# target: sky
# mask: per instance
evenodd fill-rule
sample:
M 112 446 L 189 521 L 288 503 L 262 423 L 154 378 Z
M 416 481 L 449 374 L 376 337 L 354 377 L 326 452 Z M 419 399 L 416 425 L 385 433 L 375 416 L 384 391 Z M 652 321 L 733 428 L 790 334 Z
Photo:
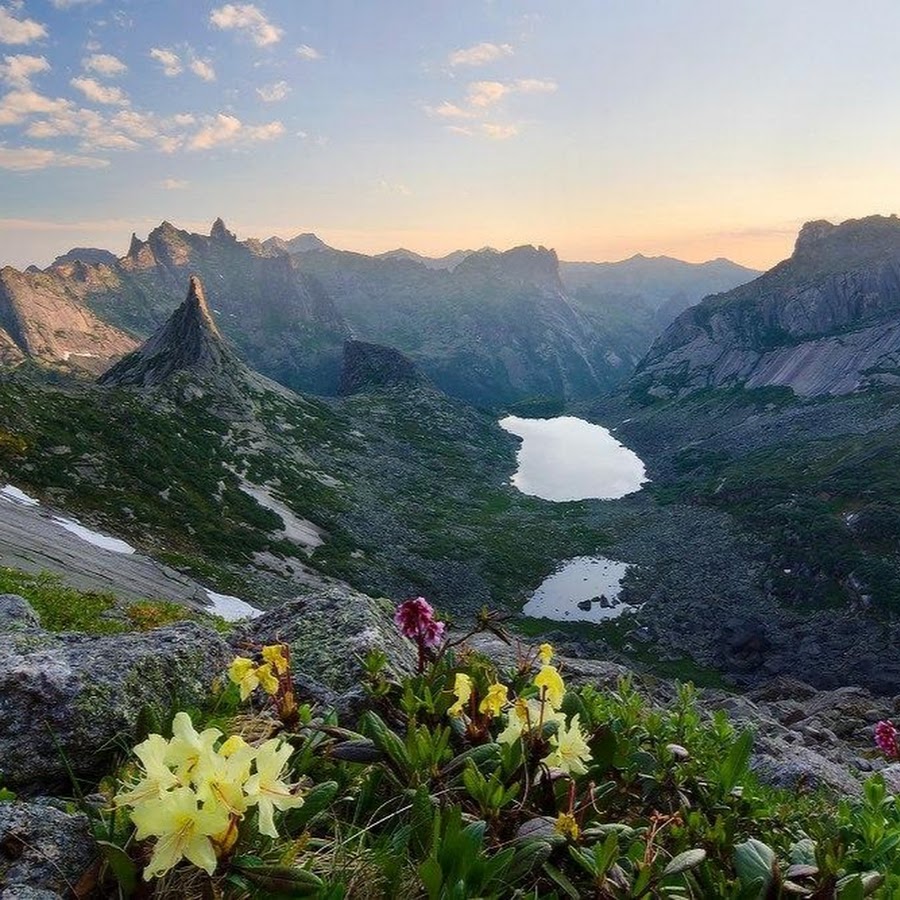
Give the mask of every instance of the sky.
M 763 269 L 788 256 L 801 223 L 900 212 L 900 117 L 896 101 L 900 91 L 900 3 L 883 0 L 565 0 L 261 0 L 250 4 L 193 0 L 0 0 L 0 264 L 45 264 L 72 246 L 98 246 L 125 253 L 132 230 L 143 236 L 162 220 L 203 232 L 218 215 L 242 238 L 314 232 L 333 246 L 373 253 L 401 246 L 433 256 L 468 247 L 542 244 L 570 260 L 616 260 L 640 253 L 699 261 L 723 256 Z

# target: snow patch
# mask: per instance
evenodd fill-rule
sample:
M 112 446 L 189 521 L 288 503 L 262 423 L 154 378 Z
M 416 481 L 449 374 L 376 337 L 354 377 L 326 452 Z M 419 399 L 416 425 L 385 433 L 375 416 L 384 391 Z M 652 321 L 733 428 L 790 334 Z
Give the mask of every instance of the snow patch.
M 286 538 L 310 549 L 321 546 L 324 542 L 321 530 L 313 523 L 307 520 L 298 518 L 286 504 L 272 496 L 271 491 L 266 487 L 255 485 L 242 480 L 241 489 L 263 507 L 275 513 L 282 520 L 284 534 Z
M 53 515 L 52 520 L 66 530 L 92 545 L 112 552 L 129 555 L 136 553 L 136 549 L 124 541 L 92 530 L 84 526 L 75 520 Z
M 12 485 L 8 484 L 0 489 L 0 499 L 10 502 L 25 506 L 40 506 L 39 501 L 31 497 Z
M 263 611 L 234 596 L 217 593 L 205 588 L 208 597 L 213 606 L 213 613 L 227 621 L 232 622 L 259 617 L 263 615 Z

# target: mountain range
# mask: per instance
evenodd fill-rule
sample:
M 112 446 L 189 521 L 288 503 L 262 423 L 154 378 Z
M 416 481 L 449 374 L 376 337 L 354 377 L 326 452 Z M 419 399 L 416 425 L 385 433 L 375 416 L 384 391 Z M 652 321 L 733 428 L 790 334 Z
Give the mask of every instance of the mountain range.
M 632 260 L 587 271 L 578 263 L 575 292 L 564 280 L 568 264 L 561 267 L 553 250 L 524 246 L 501 253 L 492 249 L 460 252 L 438 261 L 400 251 L 375 257 L 335 250 L 310 233 L 283 239 L 237 241 L 220 218 L 207 235 L 191 234 L 164 221 L 143 241 L 133 236 L 127 255 L 116 260 L 97 248 L 70 251 L 45 270 L 0 270 L 0 345 L 8 364 L 28 358 L 45 365 L 96 373 L 109 366 L 166 320 L 191 273 L 201 277 L 223 333 L 252 368 L 293 389 L 327 395 L 338 393 L 344 342 L 349 338 L 392 346 L 407 354 L 436 385 L 451 395 L 487 408 L 540 397 L 560 401 L 593 396 L 626 378 L 660 328 L 679 309 L 724 284 L 732 287 L 756 273 L 731 264 L 693 265 L 665 259 Z

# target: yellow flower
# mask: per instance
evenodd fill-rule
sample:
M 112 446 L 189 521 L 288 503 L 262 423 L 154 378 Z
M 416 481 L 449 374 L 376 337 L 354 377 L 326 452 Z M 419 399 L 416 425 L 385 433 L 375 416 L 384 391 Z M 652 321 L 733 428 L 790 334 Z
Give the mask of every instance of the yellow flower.
M 223 807 L 233 816 L 241 818 L 250 804 L 244 792 L 244 786 L 250 776 L 251 767 L 256 751 L 242 740 L 243 747 L 229 747 L 230 752 L 227 756 L 221 751 L 207 757 L 207 763 L 200 771 L 196 783 L 198 797 L 206 806 L 217 805 Z
M 259 682 L 259 686 L 268 694 L 273 695 L 278 692 L 279 684 L 278 678 L 273 674 L 271 664 L 267 663 L 257 667 L 256 674 Z
M 561 723 L 556 734 L 551 737 L 551 752 L 541 761 L 549 767 L 558 769 L 567 774 L 584 774 L 588 771 L 585 763 L 590 761 L 591 753 L 581 730 L 578 713 L 576 714 L 567 728 Z
M 241 700 L 246 700 L 252 692 L 259 684 L 259 679 L 257 673 L 257 668 L 251 659 L 244 657 L 236 657 L 231 664 L 228 672 L 230 680 L 240 686 L 240 692 Z
M 545 698 L 552 708 L 556 709 L 561 705 L 565 692 L 564 682 L 555 666 L 545 664 L 534 679 L 534 685 L 540 689 L 542 698 Z
M 226 758 L 230 757 L 234 753 L 248 746 L 248 745 L 241 735 L 232 735 L 223 743 L 219 749 L 219 754 Z
M 274 809 L 285 810 L 303 805 L 303 798 L 298 795 L 295 790 L 282 779 L 283 770 L 293 751 L 291 745 L 286 743 L 282 744 L 278 739 L 272 739 L 267 741 L 258 748 L 255 761 L 256 772 L 244 785 L 249 805 L 258 804 L 259 816 L 259 832 L 273 838 L 279 837 L 274 825 Z
M 507 726 L 496 738 L 499 743 L 510 744 L 519 739 L 523 733 L 552 722 L 558 725 L 564 724 L 564 715 L 560 712 L 555 711 L 546 704 L 535 698 L 526 699 L 518 698 L 513 704 L 508 713 Z
M 170 743 L 158 734 L 151 734 L 147 739 L 134 748 L 134 753 L 142 763 L 144 777 L 127 789 L 118 793 L 114 799 L 117 806 L 135 806 L 148 799 L 159 799 L 169 790 L 179 784 L 178 779 L 168 766 L 166 762 Z
M 150 862 L 143 872 L 146 880 L 165 874 L 184 857 L 212 876 L 218 861 L 210 836 L 224 832 L 229 824 L 229 815 L 226 809 L 215 805 L 199 807 L 197 796 L 190 787 L 181 787 L 170 792 L 160 799 L 146 801 L 132 811 L 132 819 L 136 827 L 136 836 L 139 841 L 154 835 L 157 839 Z
M 202 780 L 202 770 L 210 764 L 211 757 L 215 755 L 214 746 L 217 740 L 222 736 L 222 732 L 214 728 L 207 729 L 200 733 L 195 730 L 189 715 L 184 712 L 178 712 L 174 718 L 172 726 L 173 738 L 169 743 L 166 759 L 167 764 L 174 766 L 176 773 L 183 784 L 195 779 Z
M 565 812 L 561 812 L 558 816 L 555 823 L 555 831 L 574 841 L 578 839 L 580 832 L 578 824 L 574 817 L 569 813 Z
M 547 643 L 542 643 L 539 648 L 539 656 L 542 664 L 547 665 L 549 664 L 554 654 L 554 650 L 551 644 Z
M 469 701 L 472 693 L 472 682 L 470 677 L 464 673 L 457 673 L 455 677 L 454 687 L 453 691 L 458 700 L 448 709 L 448 714 L 453 717 L 462 715 L 464 707 Z
M 262 656 L 265 662 L 269 663 L 274 667 L 275 671 L 278 675 L 284 675 L 288 670 L 288 661 L 285 652 L 284 644 L 276 644 L 263 647 L 262 652 Z
M 496 717 L 500 715 L 504 707 L 507 703 L 508 690 L 507 686 L 499 683 L 494 683 L 489 687 L 487 695 L 482 700 L 479 705 L 479 711 L 492 717 Z

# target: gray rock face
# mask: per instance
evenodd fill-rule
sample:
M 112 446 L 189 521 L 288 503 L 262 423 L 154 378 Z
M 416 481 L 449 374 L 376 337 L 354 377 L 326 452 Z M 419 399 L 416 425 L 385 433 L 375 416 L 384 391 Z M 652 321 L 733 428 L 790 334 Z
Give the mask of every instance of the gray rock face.
M 0 900 L 38 900 L 42 898 L 70 896 L 74 887 L 97 856 L 97 847 L 90 833 L 88 819 L 82 814 L 70 815 L 48 804 L 14 802 L 0 804 Z
M 749 284 L 707 299 L 681 315 L 654 344 L 635 376 L 635 382 L 656 397 L 682 395 L 702 388 L 740 385 L 750 387 L 785 386 L 802 396 L 849 393 L 876 383 L 900 384 L 900 219 L 875 216 L 834 226 L 826 222 L 809 223 L 801 230 L 793 256 Z
M 101 771 L 114 749 L 113 740 L 130 740 L 142 711 L 151 709 L 164 718 L 207 697 L 212 679 L 221 673 L 233 655 L 224 641 L 216 632 L 192 623 L 181 623 L 145 633 L 104 636 L 76 634 L 53 635 L 36 629 L 26 633 L 8 632 L 0 634 L 0 778 L 14 789 L 27 792 L 66 782 L 68 765 L 76 775 L 92 776 Z
M 358 341 L 347 341 L 345 346 L 339 393 L 345 396 L 376 388 L 421 383 L 423 379 L 412 362 L 400 352 L 390 347 Z
M 228 354 L 208 307 L 200 279 L 192 275 L 190 279 L 188 293 L 184 302 L 155 334 L 137 350 L 127 356 L 100 377 L 97 382 L 105 385 L 150 387 L 160 385 L 175 374 L 185 370 L 201 373 L 213 373 L 222 369 Z
M 26 631 L 40 628 L 39 618 L 29 603 L 20 596 L 9 594 L 1 594 L 0 599 L 0 632 Z

